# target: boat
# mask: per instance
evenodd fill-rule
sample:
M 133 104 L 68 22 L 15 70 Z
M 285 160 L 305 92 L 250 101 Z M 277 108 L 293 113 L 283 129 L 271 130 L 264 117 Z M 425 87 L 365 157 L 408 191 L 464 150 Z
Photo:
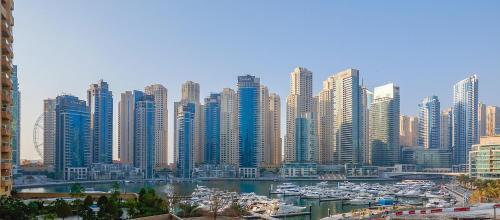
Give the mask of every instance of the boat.
M 395 201 L 395 198 L 391 196 L 387 195 L 383 195 L 385 196 L 380 197 L 377 199 L 377 203 L 380 205 L 394 205 Z

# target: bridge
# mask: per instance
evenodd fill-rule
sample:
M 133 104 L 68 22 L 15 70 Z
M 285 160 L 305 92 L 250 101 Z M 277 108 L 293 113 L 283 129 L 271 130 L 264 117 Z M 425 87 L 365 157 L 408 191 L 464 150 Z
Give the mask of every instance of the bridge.
M 408 176 L 409 177 L 438 177 L 449 176 L 454 177 L 462 175 L 466 175 L 468 173 L 452 172 L 385 172 L 384 174 L 388 177 L 395 178 Z

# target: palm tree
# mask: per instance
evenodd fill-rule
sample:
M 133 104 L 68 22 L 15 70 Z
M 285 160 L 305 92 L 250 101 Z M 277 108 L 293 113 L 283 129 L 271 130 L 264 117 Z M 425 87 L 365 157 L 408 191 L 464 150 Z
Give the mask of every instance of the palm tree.
M 195 205 L 193 205 L 185 203 L 180 203 L 182 204 L 179 204 L 180 211 L 179 211 L 178 215 L 182 217 L 194 217 L 199 215 L 198 210 L 199 210 L 199 206 Z

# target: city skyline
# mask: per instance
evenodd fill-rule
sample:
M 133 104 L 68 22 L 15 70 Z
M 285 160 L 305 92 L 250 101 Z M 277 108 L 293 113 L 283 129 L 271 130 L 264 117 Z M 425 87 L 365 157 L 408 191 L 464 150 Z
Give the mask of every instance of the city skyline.
M 463 16 L 449 26 L 457 39 L 438 39 L 433 42 L 421 35 L 411 38 L 409 30 L 391 22 L 381 27 L 381 31 L 395 27 L 404 30 L 384 41 L 379 40 L 386 35 L 376 34 L 374 40 L 355 45 L 359 41 L 339 36 L 324 38 L 339 32 L 332 30 L 322 30 L 310 26 L 305 28 L 318 37 L 321 43 L 326 44 L 324 49 L 315 44 L 296 45 L 298 37 L 285 37 L 284 46 L 271 47 L 276 50 L 267 55 L 257 52 L 269 47 L 269 43 L 257 44 L 264 39 L 252 41 L 255 49 L 214 41 L 213 31 L 206 39 L 191 39 L 180 41 L 181 35 L 175 35 L 174 39 L 168 38 L 164 44 L 156 40 L 162 50 L 177 42 L 183 47 L 190 42 L 196 45 L 181 53 L 174 62 L 182 61 L 179 65 L 161 61 L 170 56 L 154 50 L 142 59 L 131 51 L 130 55 L 145 63 L 139 66 L 137 62 L 130 63 L 138 67 L 122 66 L 130 57 L 126 54 L 117 58 L 126 58 L 119 62 L 106 57 L 116 55 L 116 49 L 124 43 L 140 39 L 147 40 L 149 35 L 143 35 L 115 43 L 110 42 L 114 34 L 100 42 L 94 38 L 84 41 L 73 39 L 75 32 L 65 32 L 63 28 L 69 28 L 69 22 L 55 21 L 53 15 L 44 15 L 44 8 L 50 7 L 51 3 L 38 7 L 37 3 L 16 2 L 16 29 L 16 56 L 14 60 L 23 74 L 19 76 L 20 89 L 23 94 L 21 119 L 22 136 L 21 158 L 37 158 L 31 142 L 33 125 L 36 119 L 43 111 L 43 100 L 67 92 L 85 100 L 85 89 L 92 83 L 100 79 L 106 79 L 115 95 L 114 109 L 118 109 L 118 94 L 156 83 L 164 85 L 169 91 L 168 110 L 173 111 L 173 100 L 180 100 L 180 86 L 185 81 L 190 80 L 200 83 L 200 96 L 205 97 L 211 92 L 218 92 L 227 87 L 236 89 L 236 77 L 244 73 L 252 74 L 260 78 L 263 84 L 281 97 L 281 136 L 284 136 L 286 118 L 284 97 L 288 96 L 289 84 L 283 82 L 288 81 L 289 73 L 297 66 L 303 66 L 314 73 L 313 95 L 317 95 L 321 87 L 321 82 L 335 73 L 348 68 L 358 68 L 362 74 L 360 78 L 369 89 L 392 81 L 401 88 L 401 114 L 416 115 L 421 99 L 429 95 L 438 95 L 443 109 L 451 107 L 453 84 L 476 72 L 481 80 L 479 100 L 488 105 L 500 105 L 499 100 L 494 97 L 495 80 L 498 76 L 499 68 L 495 61 L 500 57 L 490 51 L 498 51 L 499 44 L 486 45 L 475 42 L 481 40 L 492 42 L 500 36 L 498 29 L 486 29 L 490 23 L 498 18 L 493 9 L 476 4 L 471 6 L 472 11 L 481 9 L 483 14 L 476 18 L 471 15 Z M 376 12 L 370 12 L 357 21 L 341 20 L 345 25 L 334 22 L 338 17 L 332 16 L 319 19 L 328 12 L 313 5 L 308 8 L 319 13 L 298 24 L 308 26 L 319 20 L 321 25 L 334 24 L 334 27 L 355 28 L 365 27 L 358 22 L 367 20 Z M 437 28 L 447 20 L 436 12 L 445 5 L 437 4 L 429 13 L 438 23 L 425 22 L 428 28 L 423 27 L 410 18 L 402 18 L 403 22 L 409 22 L 417 31 L 428 32 Z M 232 55 L 228 53 L 216 53 L 213 58 L 206 57 L 214 48 L 203 47 L 205 42 L 225 47 L 227 52 L 235 49 L 235 58 L 249 62 L 220 62 Z M 86 21 L 69 16 L 69 20 L 93 31 L 103 31 L 111 22 L 91 27 L 98 19 Z M 28 42 L 33 35 L 40 36 L 39 40 L 45 42 L 56 32 L 67 39 L 61 40 L 59 48 L 52 43 L 45 45 L 32 45 L 37 42 Z M 145 5 L 147 11 L 157 12 L 145 19 L 159 25 L 154 18 L 162 18 L 153 7 L 183 7 L 183 2 L 174 4 Z M 49 50 L 56 52 L 54 59 L 42 65 L 34 58 L 42 51 L 47 51 L 47 46 L 55 46 Z M 41 33 L 39 29 L 28 30 L 27 22 L 43 22 L 51 30 L 60 30 L 53 33 Z M 87 46 L 91 49 L 82 48 L 82 53 L 73 54 L 74 60 L 60 55 L 73 50 L 76 42 Z M 245 13 L 235 18 L 243 23 L 251 26 L 253 30 L 259 30 Z M 281 33 L 272 30 L 274 22 L 262 28 L 275 41 Z M 173 139 L 172 116 L 169 115 L 169 152 L 173 152 Z M 226 13 L 218 17 L 211 17 L 206 23 L 209 27 L 221 19 L 226 19 L 234 14 Z M 116 160 L 117 138 L 117 113 L 114 117 L 114 154 Z M 84 5 L 62 5 L 69 10 L 60 13 L 81 12 L 74 7 Z M 281 56 L 293 50 L 306 51 L 305 55 Z M 271 8 L 282 7 L 291 10 L 298 6 L 294 4 L 287 5 L 271 4 Z M 110 9 L 112 3 L 103 3 L 101 10 L 110 10 L 119 16 L 126 16 Z M 108 42 L 110 51 L 94 51 L 95 47 L 99 47 Z M 182 24 L 193 22 L 182 15 L 175 14 Z M 476 31 L 489 31 L 487 36 L 476 37 L 472 35 Z M 353 7 L 348 4 L 330 8 L 335 11 Z M 461 36 L 460 25 L 465 25 L 470 33 Z M 298 20 L 293 20 L 282 30 L 286 33 L 295 29 L 288 27 Z M 464 11 L 468 5 L 456 6 L 454 13 Z M 134 48 L 146 53 L 146 42 Z M 482 51 L 482 60 L 468 58 Z M 266 14 L 265 18 L 281 20 L 276 16 Z M 187 30 L 177 26 L 167 26 L 173 30 Z M 472 27 L 479 21 L 487 24 L 480 27 Z M 456 46 L 458 41 L 466 41 L 467 45 Z M 382 47 L 389 47 L 382 54 L 377 53 Z M 269 55 L 281 61 L 269 62 Z M 384 22 L 387 18 L 378 18 L 373 22 Z M 366 12 L 368 6 L 362 6 L 360 12 Z M 246 33 L 240 28 L 236 36 Z M 416 45 L 406 47 L 410 40 Z M 347 49 L 356 49 L 360 51 L 354 53 Z M 411 9 L 401 6 L 403 12 Z M 416 48 L 423 45 L 428 50 Z M 238 10 L 243 4 L 234 5 Z M 339 45 L 345 40 L 347 46 Z M 127 31 L 119 27 L 116 31 Z M 39 20 L 32 18 L 43 15 Z M 399 36 L 407 40 L 397 40 Z M 83 67 L 77 60 L 83 61 Z M 243 52 L 250 52 L 244 57 Z M 212 80 L 215 73 L 217 80 Z M 61 64 L 60 68 L 52 68 Z M 223 23 L 224 27 L 231 24 Z

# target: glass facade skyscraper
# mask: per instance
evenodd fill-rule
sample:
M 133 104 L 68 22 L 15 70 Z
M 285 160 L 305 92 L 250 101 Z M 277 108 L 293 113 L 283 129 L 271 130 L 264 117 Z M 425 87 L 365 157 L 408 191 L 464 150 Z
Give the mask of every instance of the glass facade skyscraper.
M 12 129 L 13 133 L 12 138 L 12 164 L 20 167 L 20 111 L 21 107 L 20 104 L 21 94 L 19 90 L 19 86 L 17 74 L 17 65 L 14 64 L 12 74 L 12 102 L 13 100 L 12 109 Z
M 452 137 L 453 157 L 453 165 L 455 166 L 455 170 L 462 171 L 466 171 L 467 169 L 469 152 L 473 144 L 477 144 L 479 140 L 478 137 L 479 132 L 478 119 L 478 78 L 476 75 L 472 75 L 454 85 L 452 116 L 452 131 L 453 139 Z
M 63 95 L 56 98 L 56 146 L 55 167 L 56 173 L 59 178 L 63 178 L 67 180 L 82 179 L 86 178 L 79 177 L 78 174 L 74 175 L 73 170 L 78 169 L 85 171 L 91 162 L 91 148 L 90 119 L 90 115 L 85 101 L 81 100 L 74 96 L 68 95 Z
M 145 174 L 145 178 L 154 178 L 155 152 L 155 134 L 154 130 L 155 116 L 155 105 L 153 96 L 144 94 L 143 92 L 138 91 L 134 91 L 135 104 L 134 125 L 135 129 L 134 140 L 134 166 L 143 170 Z
M 399 163 L 400 150 L 399 143 L 399 135 L 400 103 L 399 87 L 398 87 L 391 83 L 383 86 L 377 87 L 374 90 L 374 100 L 370 109 L 370 146 L 371 164 L 377 166 L 393 166 L 397 163 Z
M 421 146 L 425 149 L 435 149 L 440 148 L 440 126 L 441 128 L 440 119 L 440 104 L 439 100 L 437 96 L 431 96 L 423 99 L 422 103 L 419 104 L 419 109 L 418 138 L 419 146 Z
M 179 104 L 177 111 L 176 120 L 176 134 L 177 136 L 175 145 L 177 146 L 177 150 L 178 154 L 177 159 L 177 171 L 178 177 L 183 178 L 191 178 L 194 169 L 195 155 L 194 142 L 195 144 L 195 124 L 196 104 L 191 102 L 185 102 Z
M 93 163 L 100 163 L 111 164 L 113 160 L 113 118 L 113 98 L 112 93 L 109 89 L 108 83 L 101 80 L 96 84 L 91 84 L 87 92 L 87 100 L 88 102 L 91 120 L 91 126 L 92 160 Z
M 301 163 L 314 163 L 318 162 L 318 148 L 317 133 L 316 118 L 313 112 L 308 112 L 306 113 L 302 113 L 300 117 L 296 118 L 295 126 L 296 126 L 295 132 L 295 136 L 296 156 L 296 162 Z
M 204 136 L 205 134 L 204 147 L 204 162 L 207 164 L 213 164 L 215 165 L 220 163 L 220 128 L 221 102 L 221 98 L 220 94 L 210 94 L 210 97 L 205 98 L 204 111 L 204 123 L 205 129 Z
M 258 176 L 258 166 L 260 165 L 258 159 L 259 152 L 258 151 L 259 144 L 258 129 L 260 129 L 259 123 L 260 111 L 260 79 L 251 75 L 247 75 L 243 76 L 239 76 L 237 85 L 238 89 L 238 123 L 239 131 L 239 169 L 240 177 L 251 178 Z

